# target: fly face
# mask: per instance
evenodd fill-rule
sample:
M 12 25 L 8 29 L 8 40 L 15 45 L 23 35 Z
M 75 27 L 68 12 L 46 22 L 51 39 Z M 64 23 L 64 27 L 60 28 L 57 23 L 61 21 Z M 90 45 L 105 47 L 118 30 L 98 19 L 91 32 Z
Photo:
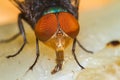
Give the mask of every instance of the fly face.
M 39 21 L 37 22 L 34 30 L 36 35 L 39 40 L 46 43 L 51 44 L 50 46 L 54 48 L 56 52 L 56 61 L 57 65 L 56 66 L 52 72 L 52 74 L 56 73 L 57 71 L 61 70 L 64 59 L 64 50 L 65 48 L 71 40 L 72 39 L 76 38 L 77 35 L 79 31 L 79 25 L 77 21 L 73 15 L 67 12 L 67 10 L 66 10 L 61 7 L 50 7 L 40 19 L 41 20 L 37 20 Z M 52 38 L 52 42 L 51 40 Z
M 20 49 L 15 54 L 7 56 L 7 58 L 15 57 L 17 55 L 22 51 L 27 42 L 26 36 L 24 28 L 22 21 L 22 19 L 26 21 L 31 27 L 35 32 L 36 38 L 36 58 L 34 62 L 29 68 L 28 70 L 34 69 L 33 68 L 37 62 L 37 61 L 39 57 L 39 44 L 38 40 L 39 40 L 46 44 L 52 46 L 56 53 L 56 61 L 57 65 L 55 67 L 52 71 L 51 73 L 53 74 L 57 72 L 62 69 L 62 65 L 64 60 L 64 50 L 67 45 L 73 40 L 72 52 L 75 59 L 75 60 L 79 66 L 83 69 L 85 68 L 78 62 L 78 61 L 76 57 L 75 52 L 76 43 L 78 43 L 79 46 L 86 51 L 92 53 L 92 52 L 85 49 L 76 38 L 79 32 L 79 24 L 77 20 L 78 18 L 79 0 L 10 0 L 21 12 L 18 16 L 18 26 L 20 31 L 18 33 L 8 40 L 1 41 L 4 42 L 10 41 L 16 38 L 20 35 L 22 35 L 24 42 Z
M 79 31 L 79 25 L 77 21 L 73 16 L 74 15 L 69 14 L 71 13 L 65 12 L 60 12 L 58 13 L 53 14 L 55 13 L 53 13 L 47 14 L 41 17 L 41 18 L 37 23 L 35 27 L 35 31 L 36 35 L 39 39 L 39 40 L 44 41 L 42 42 L 49 40 L 58 30 L 59 32 L 59 28 L 60 29 L 68 36 L 74 39 L 77 35 Z

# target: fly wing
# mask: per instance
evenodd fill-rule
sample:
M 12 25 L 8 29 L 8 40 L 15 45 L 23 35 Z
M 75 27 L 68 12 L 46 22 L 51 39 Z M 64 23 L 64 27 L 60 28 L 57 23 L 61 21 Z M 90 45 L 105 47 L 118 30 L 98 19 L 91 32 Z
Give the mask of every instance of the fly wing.
M 24 2 L 25 4 L 24 0 L 8 0 L 15 5 L 20 11 L 24 12 L 25 11 L 25 7 Z
M 79 8 L 80 0 L 70 0 L 70 1 L 72 5 L 76 10 L 77 18 L 78 20 L 79 15 L 78 11 L 79 13 Z
M 76 8 L 79 9 L 79 6 L 80 0 L 70 0 L 71 4 Z

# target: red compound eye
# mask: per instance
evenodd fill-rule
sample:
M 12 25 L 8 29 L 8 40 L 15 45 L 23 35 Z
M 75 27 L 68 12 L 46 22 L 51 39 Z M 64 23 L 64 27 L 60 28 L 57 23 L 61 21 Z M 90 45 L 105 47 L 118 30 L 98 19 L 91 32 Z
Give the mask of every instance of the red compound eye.
M 40 19 L 37 23 L 35 27 L 35 32 L 36 36 L 40 39 L 38 40 L 45 41 L 46 41 L 51 38 L 54 33 L 56 32 L 58 24 L 58 22 L 55 14 L 49 14 L 45 15 L 41 18 Z
M 64 32 L 72 38 L 75 38 L 77 35 L 79 31 L 79 26 L 78 22 L 72 14 L 66 12 L 63 12 L 59 13 L 58 17 L 60 24 L 61 27 Z
M 59 24 L 60 24 L 61 29 L 69 36 L 72 38 L 75 38 L 77 35 L 79 31 L 79 25 L 77 21 L 73 15 L 69 13 L 65 12 L 62 12 L 57 15 L 53 14 L 49 14 L 45 15 L 41 18 L 40 19 L 37 23 L 35 27 L 35 32 L 36 36 L 40 39 L 38 40 L 45 41 L 46 41 L 51 38 L 53 34 L 57 31 L 58 25 Z M 59 21 L 59 23 L 57 22 Z

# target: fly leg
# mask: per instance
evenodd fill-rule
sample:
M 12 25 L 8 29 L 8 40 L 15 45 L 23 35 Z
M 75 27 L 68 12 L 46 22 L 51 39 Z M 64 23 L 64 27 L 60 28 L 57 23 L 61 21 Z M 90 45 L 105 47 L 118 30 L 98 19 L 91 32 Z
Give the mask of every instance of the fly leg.
M 94 52 L 90 51 L 83 47 L 77 39 L 75 39 L 75 42 L 77 42 L 79 46 L 80 47 L 85 51 L 89 53 L 93 53 Z
M 22 20 L 23 19 L 22 14 L 19 14 L 18 19 L 18 24 L 20 32 L 21 36 L 22 35 L 24 42 L 20 48 L 16 53 L 12 55 L 9 55 L 5 58 L 9 58 L 17 56 L 23 49 L 27 42 L 25 32 L 23 25 Z M 11 40 L 17 37 L 19 34 L 18 34 L 11 39 Z
M 39 56 L 39 42 L 37 37 L 36 40 L 36 58 L 34 62 L 29 68 L 27 71 L 28 73 L 28 71 L 33 69 L 33 68 L 37 62 L 39 58 L 40 54 Z
M 79 63 L 79 61 L 77 59 L 75 52 L 76 44 L 77 40 L 76 42 L 76 37 L 73 42 L 72 51 L 72 53 L 77 64 L 83 69 L 85 68 Z
M 0 43 L 6 43 L 11 41 L 15 39 L 19 36 L 20 36 L 20 33 L 18 33 L 16 34 L 10 38 L 5 40 L 0 40 Z
M 62 69 L 62 67 L 64 59 L 64 54 L 63 50 L 59 50 L 57 51 L 56 52 L 56 62 L 57 64 L 53 70 L 52 70 L 51 74 L 54 74 Z

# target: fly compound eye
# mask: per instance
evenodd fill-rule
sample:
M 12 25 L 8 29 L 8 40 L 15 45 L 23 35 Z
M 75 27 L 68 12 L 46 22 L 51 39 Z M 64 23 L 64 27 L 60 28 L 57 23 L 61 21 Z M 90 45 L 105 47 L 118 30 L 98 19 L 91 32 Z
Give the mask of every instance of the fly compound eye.
M 63 12 L 59 13 L 58 17 L 61 29 L 69 36 L 72 38 L 76 38 L 77 35 L 79 31 L 79 26 L 78 22 L 75 17 L 71 14 L 66 12 Z
M 57 29 L 58 24 L 57 19 L 55 14 L 49 14 L 45 15 L 42 17 L 40 19 L 37 23 L 35 27 L 35 32 L 36 36 L 40 39 L 38 40 L 45 41 L 46 41 L 51 38 L 56 31 Z

